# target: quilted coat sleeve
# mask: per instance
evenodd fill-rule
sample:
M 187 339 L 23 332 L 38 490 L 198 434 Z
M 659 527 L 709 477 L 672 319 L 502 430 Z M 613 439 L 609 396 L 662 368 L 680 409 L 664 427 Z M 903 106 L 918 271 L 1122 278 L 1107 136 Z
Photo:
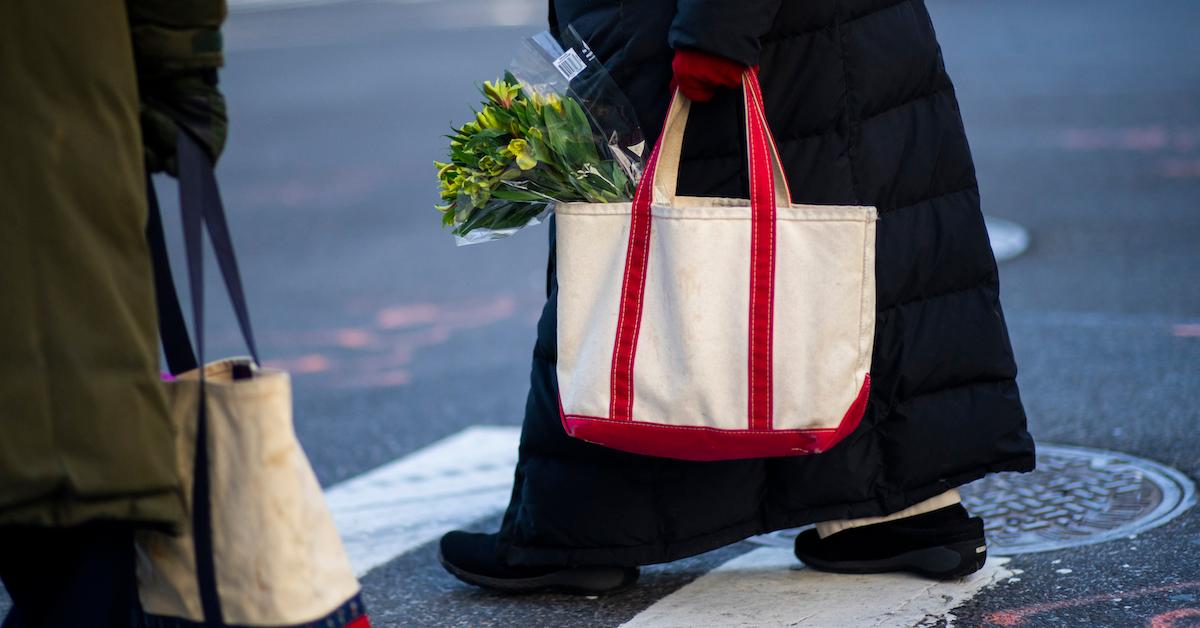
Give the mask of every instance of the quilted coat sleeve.
M 768 31 L 783 0 L 677 0 L 677 13 L 669 31 L 669 43 L 674 48 L 694 48 L 722 56 L 750 66 L 758 64 L 760 51 L 760 38 Z
M 223 48 L 220 28 L 227 14 L 226 0 L 126 0 L 135 57 L 141 102 L 140 114 L 147 167 L 154 172 L 164 170 L 175 175 L 175 143 L 179 128 L 191 131 L 215 161 L 224 149 L 227 132 L 227 113 L 225 100 L 218 88 L 217 69 L 223 65 Z
M 126 0 L 139 76 L 143 80 L 189 71 L 219 68 L 223 62 L 220 28 L 227 14 L 226 0 Z

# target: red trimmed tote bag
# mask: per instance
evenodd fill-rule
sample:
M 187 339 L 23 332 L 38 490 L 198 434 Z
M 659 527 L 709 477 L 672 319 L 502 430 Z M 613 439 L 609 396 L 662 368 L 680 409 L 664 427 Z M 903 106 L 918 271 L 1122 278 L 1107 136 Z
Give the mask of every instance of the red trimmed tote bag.
M 680 149 L 691 103 L 676 90 L 662 132 L 631 203 L 564 203 L 556 206 L 558 294 L 558 377 L 561 418 L 568 435 L 615 449 L 659 457 L 702 461 L 812 454 L 827 450 L 857 428 L 867 406 L 875 325 L 875 207 L 792 204 L 777 148 L 768 127 L 756 72 L 746 71 L 743 80 L 750 186 L 749 200 L 676 196 Z

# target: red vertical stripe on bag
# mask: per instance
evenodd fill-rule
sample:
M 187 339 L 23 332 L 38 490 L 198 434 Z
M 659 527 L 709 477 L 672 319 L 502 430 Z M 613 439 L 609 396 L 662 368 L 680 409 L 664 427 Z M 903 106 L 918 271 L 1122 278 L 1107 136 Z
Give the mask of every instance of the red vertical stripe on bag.
M 629 243 L 627 250 L 618 322 L 612 362 L 609 418 L 616 420 L 631 420 L 634 392 L 633 369 L 643 309 L 646 276 L 650 244 L 651 218 L 651 206 L 653 198 L 653 174 L 656 170 L 661 137 L 650 156 L 632 203 Z
M 775 184 L 772 158 L 768 146 L 768 132 L 760 100 L 759 85 L 752 69 L 745 74 L 743 91 L 748 139 L 752 238 L 750 267 L 749 376 L 749 400 L 748 417 L 750 430 L 768 430 L 772 428 L 773 406 L 773 311 L 775 275 L 776 230 Z

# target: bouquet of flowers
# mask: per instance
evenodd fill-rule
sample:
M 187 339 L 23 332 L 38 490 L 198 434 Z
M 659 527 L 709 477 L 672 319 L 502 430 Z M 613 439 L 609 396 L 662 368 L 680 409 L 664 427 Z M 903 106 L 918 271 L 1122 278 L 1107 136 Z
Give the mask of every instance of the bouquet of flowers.
M 482 83 L 483 101 L 473 120 L 454 129 L 449 138 L 449 161 L 436 163 L 441 204 L 436 205 L 444 226 L 451 228 L 460 245 L 488 241 L 510 235 L 523 227 L 538 224 L 557 202 L 617 202 L 631 200 L 640 170 L 640 161 L 622 146 L 630 134 L 625 117 L 620 130 L 600 128 L 600 118 L 611 119 L 612 103 L 597 104 L 595 87 L 573 87 L 571 81 L 589 68 L 574 49 L 551 58 L 576 63 L 573 77 L 552 59 L 543 64 L 558 73 L 554 81 L 523 82 L 509 70 L 501 80 Z M 612 82 L 593 58 L 589 86 L 602 79 Z M 548 41 L 526 40 L 538 50 L 544 50 Z M 528 58 L 513 65 L 528 71 L 531 64 Z M 605 84 L 606 101 L 615 85 Z

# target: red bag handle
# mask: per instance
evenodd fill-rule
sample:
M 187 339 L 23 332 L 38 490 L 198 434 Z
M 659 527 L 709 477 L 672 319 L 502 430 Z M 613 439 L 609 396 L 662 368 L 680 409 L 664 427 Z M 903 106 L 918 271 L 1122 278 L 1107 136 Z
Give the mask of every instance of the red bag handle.
M 752 234 L 750 269 L 749 405 L 747 412 L 749 429 L 770 430 L 772 421 L 773 333 L 773 309 L 777 206 L 790 206 L 790 194 L 776 145 L 767 123 L 761 91 L 755 69 L 748 69 L 742 76 L 749 167 Z M 663 130 L 647 163 L 632 204 L 630 231 L 612 363 L 609 419 L 631 420 L 634 394 L 633 370 L 643 307 L 652 223 L 652 205 L 675 205 L 682 138 L 690 109 L 690 102 L 677 88 L 672 97 Z
M 675 88 L 661 134 L 645 170 L 639 189 L 653 184 L 653 196 L 647 196 L 654 204 L 674 206 L 676 193 L 682 142 L 690 112 L 691 101 Z M 750 163 L 750 179 L 753 186 L 758 170 L 765 166 L 770 169 L 770 175 L 776 191 L 775 199 L 777 205 L 786 206 L 790 204 L 787 182 L 773 137 L 766 119 L 760 84 L 755 69 L 747 69 L 742 76 L 744 108 L 746 119 L 746 146 L 751 156 L 767 154 L 769 161 L 754 158 Z

